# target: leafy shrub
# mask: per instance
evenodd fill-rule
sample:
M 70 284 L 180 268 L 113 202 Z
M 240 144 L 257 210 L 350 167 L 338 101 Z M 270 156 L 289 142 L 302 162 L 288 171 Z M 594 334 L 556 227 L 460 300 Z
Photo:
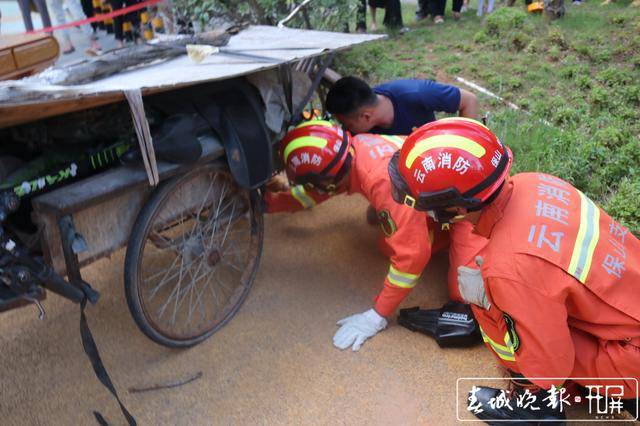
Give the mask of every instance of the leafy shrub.
M 610 22 L 615 25 L 624 26 L 625 22 L 627 21 L 628 17 L 623 14 L 617 14 L 619 15 L 615 15 L 610 18 Z
M 475 32 L 473 39 L 474 43 L 481 44 L 487 43 L 490 39 L 489 35 L 484 31 L 480 31 L 476 33 Z
M 596 76 L 596 79 L 607 86 L 612 87 L 629 84 L 633 79 L 633 77 L 629 71 L 620 68 L 615 66 L 611 66 L 598 73 Z
M 627 227 L 635 236 L 640 235 L 640 180 L 636 179 L 625 178 L 620 183 L 617 188 L 613 193 L 604 206 L 605 210 Z
M 593 53 L 590 56 L 593 62 L 600 64 L 608 62 L 612 59 L 612 53 L 613 53 L 610 49 L 606 48 L 601 48 L 591 52 Z
M 597 106 L 601 108 L 606 108 L 611 106 L 611 101 L 609 93 L 605 88 L 598 86 L 592 88 L 590 95 L 590 101 Z
M 608 126 L 601 129 L 597 130 L 594 136 L 595 140 L 601 144 L 610 148 L 614 148 L 620 145 L 625 141 L 628 136 L 619 126 Z
M 571 106 L 564 105 L 556 108 L 552 113 L 553 117 L 552 118 L 554 123 L 563 127 L 570 125 L 574 125 L 580 118 L 580 114 L 575 108 Z
M 496 11 L 488 15 L 485 25 L 485 30 L 487 34 L 496 37 L 504 36 L 515 30 L 519 31 L 528 29 L 529 27 L 525 28 L 525 23 L 527 19 L 527 13 L 522 10 L 515 8 L 501 8 Z
M 362 45 L 359 49 L 355 49 L 350 52 L 338 54 L 334 62 L 336 70 L 343 75 L 355 75 L 367 80 L 371 80 L 373 83 L 398 78 L 406 78 L 408 68 L 407 64 L 400 61 L 396 61 L 390 56 L 392 51 L 389 47 L 390 42 L 384 42 L 380 43 L 373 43 Z
M 518 89 L 522 87 L 523 85 L 523 81 L 519 78 L 514 76 L 512 77 L 511 77 L 506 80 L 506 84 L 509 88 L 514 89 Z
M 584 56 L 590 57 L 592 53 L 592 48 L 589 44 L 581 42 L 577 42 L 572 45 L 573 50 L 574 50 L 578 53 Z
M 568 50 L 569 46 L 561 30 L 557 27 L 550 27 L 547 37 L 548 43 L 550 45 L 555 46 L 562 50 Z
M 572 65 L 570 66 L 566 66 L 561 68 L 559 72 L 559 74 L 562 78 L 567 79 L 573 79 L 577 77 L 580 72 L 580 68 L 576 65 Z
M 297 4 L 288 0 L 253 0 L 249 1 L 235 0 L 174 0 L 171 4 L 172 12 L 179 20 L 197 23 L 199 28 L 205 31 L 213 18 L 220 17 L 237 22 L 247 22 L 258 24 L 274 25 L 281 19 L 288 15 Z M 314 0 L 313 6 L 306 9 L 306 19 L 304 14 L 299 13 L 286 25 L 300 28 L 308 26 L 315 29 L 342 30 L 345 24 L 354 20 L 359 0 Z
M 534 39 L 533 40 L 529 42 L 529 44 L 525 47 L 524 52 L 531 55 L 535 54 L 539 52 L 543 51 L 543 49 L 538 40 Z
M 561 51 L 559 47 L 555 46 L 551 46 L 549 49 L 548 53 L 549 59 L 555 62 L 559 60 L 561 55 Z
M 529 96 L 535 99 L 540 99 L 546 97 L 546 91 L 539 87 L 535 87 L 531 89 L 529 93 Z
M 576 86 L 581 89 L 586 90 L 584 89 L 589 89 L 593 86 L 593 82 L 591 78 L 587 75 L 583 75 L 578 77 L 575 81 Z
M 474 35 L 474 42 L 481 44 L 492 44 L 499 47 L 504 47 L 511 50 L 520 51 L 525 49 L 531 44 L 533 39 L 532 34 L 534 28 L 532 24 L 527 21 L 527 15 L 524 11 L 513 8 L 501 8 L 487 16 L 484 29 Z

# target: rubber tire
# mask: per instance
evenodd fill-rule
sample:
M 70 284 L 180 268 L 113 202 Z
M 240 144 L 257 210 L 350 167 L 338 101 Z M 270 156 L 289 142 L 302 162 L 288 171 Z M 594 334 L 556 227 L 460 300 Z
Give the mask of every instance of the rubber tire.
M 255 257 L 252 271 L 244 292 L 225 318 L 212 329 L 207 332 L 188 340 L 179 340 L 170 338 L 157 330 L 148 322 L 143 312 L 138 295 L 138 260 L 145 241 L 149 227 L 158 207 L 162 205 L 163 201 L 180 182 L 192 174 L 199 173 L 205 168 L 212 167 L 221 171 L 229 173 L 227 167 L 216 165 L 208 165 L 192 171 L 186 174 L 174 177 L 160 184 L 140 211 L 132 230 L 126 252 L 124 268 L 124 291 L 129 310 L 138 328 L 153 341 L 164 346 L 174 348 L 185 348 L 194 346 L 209 338 L 233 318 L 246 299 L 253 285 L 259 265 L 262 252 L 264 233 L 263 214 L 259 195 L 255 190 L 250 192 L 251 207 L 253 217 L 251 235 L 257 237 L 258 241 L 257 253 Z

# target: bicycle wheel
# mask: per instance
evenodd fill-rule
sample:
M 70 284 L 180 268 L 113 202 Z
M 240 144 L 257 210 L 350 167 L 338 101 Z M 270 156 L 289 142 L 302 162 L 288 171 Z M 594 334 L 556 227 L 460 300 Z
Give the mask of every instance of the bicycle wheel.
M 239 188 L 226 168 L 212 164 L 197 169 L 185 175 L 173 178 L 162 184 L 152 195 L 139 214 L 133 229 L 127 249 L 125 261 L 125 294 L 130 311 L 140 330 L 155 342 L 170 347 L 190 347 L 205 340 L 227 323 L 236 313 L 250 291 L 260 259 L 263 236 L 263 220 L 256 193 Z

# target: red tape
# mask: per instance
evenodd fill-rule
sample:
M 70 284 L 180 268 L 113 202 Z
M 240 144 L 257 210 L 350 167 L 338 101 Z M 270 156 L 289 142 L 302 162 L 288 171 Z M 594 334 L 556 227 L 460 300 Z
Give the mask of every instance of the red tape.
M 76 21 L 60 25 L 48 27 L 27 32 L 27 34 L 34 34 L 44 32 L 51 32 L 58 30 L 101 21 L 126 14 L 164 1 L 165 0 L 148 0 L 141 3 L 117 10 L 107 14 L 98 14 L 94 17 Z

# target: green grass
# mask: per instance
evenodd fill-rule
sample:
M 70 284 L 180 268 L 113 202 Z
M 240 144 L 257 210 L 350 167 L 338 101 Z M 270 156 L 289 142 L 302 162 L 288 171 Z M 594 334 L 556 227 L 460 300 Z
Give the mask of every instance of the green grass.
M 522 6 L 499 9 L 482 20 L 475 15 L 475 0 L 460 21 L 453 21 L 448 3 L 444 24 L 436 25 L 429 21 L 414 22 L 415 8 L 403 4 L 403 18 L 412 31 L 402 36 L 392 35 L 389 39 L 361 46 L 339 56 L 334 64 L 343 75 L 351 74 L 363 76 L 373 84 L 395 78 L 432 78 L 458 85 L 454 77 L 459 76 L 477 83 L 527 110 L 529 114 L 510 110 L 499 102 L 480 96 L 481 109 L 491 114 L 490 125 L 515 153 L 515 171 L 545 171 L 569 180 L 629 227 L 636 235 L 640 235 L 640 8 L 630 7 L 628 0 L 618 0 L 609 6 L 600 6 L 600 0 L 590 0 L 577 7 L 566 1 L 567 13 L 565 18 L 549 23 L 540 15 L 526 14 Z M 383 14 L 379 12 L 380 28 Z

